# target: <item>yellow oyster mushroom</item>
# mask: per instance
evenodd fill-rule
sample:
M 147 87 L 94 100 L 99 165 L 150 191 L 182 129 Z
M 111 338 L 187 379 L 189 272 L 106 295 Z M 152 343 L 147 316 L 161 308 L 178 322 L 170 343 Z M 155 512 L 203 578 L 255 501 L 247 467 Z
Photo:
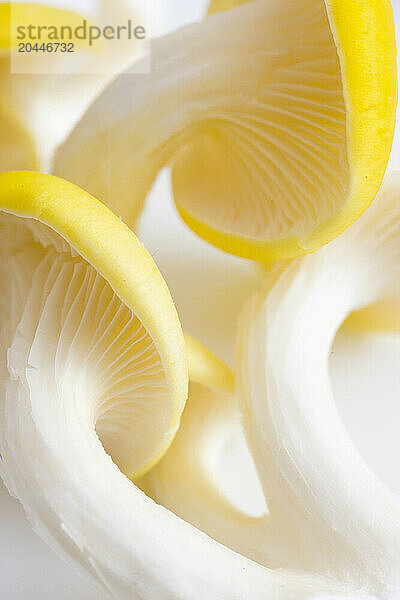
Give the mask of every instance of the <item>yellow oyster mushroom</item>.
M 265 539 L 264 550 L 271 549 L 279 566 L 296 569 L 310 568 L 316 573 L 324 574 L 357 587 L 356 597 L 396 597 L 399 591 L 400 571 L 400 500 L 373 472 L 360 454 L 343 423 L 336 406 L 330 378 L 329 357 L 337 331 L 350 314 L 373 307 L 400 303 L 400 174 L 387 179 L 375 202 L 352 227 L 341 236 L 315 253 L 292 261 L 269 290 L 254 297 L 244 312 L 239 332 L 237 376 L 239 401 L 247 441 L 256 465 L 270 511 L 270 522 L 275 525 L 279 535 Z
M 28 172 L 0 173 L 0 202 L 2 297 L 2 320 L 3 384 L 20 381 L 31 404 L 49 401 L 71 404 L 65 411 L 78 409 L 100 438 L 105 448 L 125 473 L 134 476 L 150 467 L 165 451 L 177 430 L 187 391 L 187 368 L 183 337 L 177 315 L 167 287 L 149 254 L 131 231 L 102 204 L 75 186 L 57 178 Z M 7 460 L 7 450 L 2 457 Z
M 48 110 L 49 106 L 44 94 L 40 87 L 46 88 L 50 95 L 48 85 L 50 81 L 49 76 L 13 74 L 11 52 L 15 51 L 16 41 L 15 36 L 11 34 L 11 18 L 23 26 L 30 24 L 36 26 L 48 23 L 77 25 L 80 19 L 77 13 L 39 4 L 1 2 L 0 7 L 0 123 L 1 127 L 0 148 L 0 171 L 6 171 L 18 169 L 38 169 L 41 158 L 41 150 L 38 146 L 38 142 L 35 130 L 39 129 L 45 140 L 39 143 L 42 147 L 48 143 L 48 132 L 43 127 L 45 120 L 41 119 L 39 124 L 35 124 L 34 120 L 38 118 L 39 110 L 37 103 L 42 102 Z M 47 122 L 53 120 L 47 114 Z
M 92 4 L 94 17 L 48 5 L 25 2 L 0 2 L 0 103 L 4 105 L 7 111 L 12 111 L 31 138 L 30 145 L 34 144 L 37 157 L 34 163 L 28 155 L 21 165 L 21 152 L 15 162 L 11 162 L 14 150 L 5 162 L 0 162 L 0 171 L 38 168 L 49 170 L 55 148 L 62 142 L 98 93 L 113 76 L 137 56 L 140 43 L 123 41 L 110 51 L 110 46 L 100 40 L 94 45 L 88 48 L 88 42 L 73 36 L 74 52 L 67 57 L 62 52 L 37 54 L 34 64 L 48 72 L 19 73 L 15 66 L 21 67 L 27 54 L 16 54 L 18 41 L 10 23 L 23 27 L 33 25 L 36 29 L 40 26 L 70 27 L 72 31 L 86 19 L 88 23 L 113 23 L 117 18 L 121 23 L 144 10 L 142 0 L 114 0 L 112 4 L 107 0 L 96 0 Z M 2 129 L 1 145 L 4 149 L 0 161 L 7 153 L 7 148 L 18 145 L 19 141 L 11 124 L 9 129 Z M 41 31 L 40 45 L 52 40 L 46 31 Z M 34 56 L 30 52 L 29 61 Z M 71 67 L 72 57 L 76 57 Z M 70 68 L 77 71 L 69 72 Z
M 36 530 L 53 549 L 91 576 L 98 588 L 113 598 L 150 600 L 203 599 L 205 589 L 210 598 L 242 599 L 264 600 L 266 595 L 283 600 L 311 599 L 317 594 L 335 598 L 337 583 L 303 572 L 273 571 L 225 547 L 147 497 L 132 481 L 162 457 L 176 432 L 187 395 L 187 364 L 185 342 L 170 294 L 155 264 L 131 231 L 106 207 L 74 185 L 54 177 L 28 172 L 0 173 L 0 264 L 2 293 L 0 435 L 0 473 L 11 494 L 19 499 Z M 218 362 L 214 371 L 209 366 L 210 356 L 193 342 L 188 355 L 195 376 L 230 391 L 233 379 L 228 369 Z
M 229 496 L 221 483 L 221 469 L 227 452 L 232 452 L 234 441 L 242 438 L 240 415 L 235 396 L 234 377 L 230 369 L 205 347 L 190 336 L 186 335 L 189 363 L 189 395 L 182 418 L 180 428 L 169 450 L 159 463 L 144 476 L 134 482 L 159 504 L 167 508 L 214 539 L 232 549 L 259 562 L 264 558 L 262 548 L 269 527 L 261 490 L 257 488 L 257 477 L 252 463 L 243 447 L 238 447 L 242 465 L 237 475 L 246 472 L 246 482 L 238 482 L 238 486 L 250 486 L 244 502 L 238 503 L 232 492 Z
M 313 251 L 335 237 L 359 217 L 375 197 L 385 172 L 393 137 L 397 99 L 396 49 L 392 8 L 388 0 L 329 1 L 315 0 L 257 0 L 210 16 L 206 22 L 190 26 L 152 43 L 152 74 L 140 77 L 122 74 L 97 99 L 56 155 L 55 172 L 87 188 L 134 227 L 146 196 L 160 168 L 171 163 L 175 204 L 186 223 L 204 239 L 231 253 L 258 260 L 286 259 Z

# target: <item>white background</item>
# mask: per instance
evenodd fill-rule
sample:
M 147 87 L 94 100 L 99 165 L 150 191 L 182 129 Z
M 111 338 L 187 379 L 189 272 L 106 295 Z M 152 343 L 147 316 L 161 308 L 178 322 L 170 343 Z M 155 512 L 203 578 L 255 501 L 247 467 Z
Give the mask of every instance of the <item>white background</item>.
M 257 288 L 261 278 L 257 268 L 237 258 L 230 257 L 199 240 L 179 221 L 172 204 L 168 174 L 162 172 L 150 197 L 140 228 L 140 236 L 152 254 L 166 279 L 177 305 L 184 328 L 199 338 L 231 364 L 234 356 L 234 335 L 237 316 L 251 291 Z M 371 468 L 393 489 L 400 494 L 400 468 L 398 462 L 400 446 L 400 334 L 368 334 L 347 336 L 341 333 L 334 347 L 331 360 L 333 384 L 338 406 L 346 426 Z M 101 600 L 102 596 L 91 585 L 58 559 L 31 530 L 19 505 L 0 484 L 0 600 Z M 164 0 L 159 2 L 161 11 L 160 28 L 165 32 L 192 20 L 200 19 L 205 10 L 206 0 Z M 396 137 L 392 165 L 396 165 L 400 156 L 400 136 Z M 399 4 L 396 0 L 396 24 L 400 25 Z M 246 487 L 236 481 L 238 488 Z

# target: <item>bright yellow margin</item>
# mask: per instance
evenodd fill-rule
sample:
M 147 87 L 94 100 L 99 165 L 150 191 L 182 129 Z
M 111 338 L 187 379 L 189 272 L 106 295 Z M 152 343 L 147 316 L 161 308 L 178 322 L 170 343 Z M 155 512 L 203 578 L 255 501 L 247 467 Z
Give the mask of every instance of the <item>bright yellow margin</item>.
M 188 354 L 189 376 L 190 383 L 197 383 L 221 392 L 233 393 L 235 388 L 234 377 L 233 373 L 228 366 L 196 339 L 185 333 L 185 340 Z
M 188 369 L 185 343 L 178 316 L 168 289 L 151 256 L 129 228 L 104 205 L 78 187 L 57 177 L 29 171 L 0 173 L 0 210 L 22 217 L 33 218 L 48 226 L 60 235 L 89 263 L 104 277 L 117 295 L 138 317 L 153 339 L 161 357 L 169 387 L 171 412 L 166 429 L 166 437 L 161 446 L 155 450 L 148 464 L 139 472 L 131 476 L 138 477 L 154 466 L 167 450 L 177 430 L 187 397 L 188 381 Z
M 396 120 L 397 94 L 397 56 L 393 10 L 389 0 L 325 0 L 326 7 L 341 66 L 345 102 L 347 107 L 348 157 L 351 176 L 349 196 L 340 210 L 304 238 L 294 236 L 268 241 L 259 240 L 224 232 L 197 219 L 178 206 L 178 210 L 185 223 L 201 237 L 216 246 L 232 254 L 261 261 L 287 259 L 313 252 L 336 237 L 346 229 L 362 214 L 375 198 L 381 184 L 389 158 Z M 226 0 L 212 3 L 210 13 L 245 3 L 240 0 Z

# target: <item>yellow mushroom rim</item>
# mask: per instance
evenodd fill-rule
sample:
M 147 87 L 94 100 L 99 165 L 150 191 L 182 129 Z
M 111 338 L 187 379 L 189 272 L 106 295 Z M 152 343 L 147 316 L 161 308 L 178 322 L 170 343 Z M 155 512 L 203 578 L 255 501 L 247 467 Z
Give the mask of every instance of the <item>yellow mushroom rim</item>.
M 190 383 L 198 383 L 222 392 L 233 393 L 235 388 L 234 381 L 234 376 L 230 368 L 213 353 L 197 340 L 186 333 L 185 338 L 188 356 L 189 376 Z
M 168 385 L 170 408 L 164 443 L 151 457 L 143 472 L 150 468 L 158 461 L 168 448 L 178 427 L 187 396 L 187 363 L 185 343 L 179 320 L 168 289 L 153 260 L 142 244 L 125 224 L 101 203 L 78 187 L 57 177 L 27 171 L 0 173 L 0 210 L 16 216 L 34 219 L 54 230 L 75 249 L 82 258 L 95 267 L 96 271 L 107 281 L 117 296 L 139 319 L 153 340 L 160 356 Z
M 160 169 L 171 164 L 174 201 L 185 223 L 206 241 L 232 254 L 263 261 L 285 259 L 312 252 L 344 231 L 372 202 L 380 186 L 387 164 L 394 132 L 397 100 L 396 44 L 392 9 L 388 1 L 325 2 L 318 0 L 269 1 L 257 0 L 210 17 L 206 23 L 198 23 L 153 42 L 152 72 L 141 80 L 141 85 L 132 87 L 131 78 L 117 77 L 94 102 L 56 154 L 54 172 L 86 188 L 134 227 L 147 195 Z
M 350 186 L 348 196 L 339 210 L 304 237 L 290 236 L 268 241 L 232 234 L 213 227 L 177 206 L 181 216 L 188 226 L 200 236 L 216 246 L 231 253 L 257 260 L 270 260 L 290 258 L 312 252 L 339 235 L 359 217 L 373 201 L 381 184 L 389 158 L 395 128 L 397 99 L 397 57 L 393 13 L 390 0 L 325 0 L 330 25 L 339 56 L 346 110 L 347 149 L 350 168 Z M 236 7 L 246 3 L 242 0 L 216 0 L 210 4 L 209 14 Z

